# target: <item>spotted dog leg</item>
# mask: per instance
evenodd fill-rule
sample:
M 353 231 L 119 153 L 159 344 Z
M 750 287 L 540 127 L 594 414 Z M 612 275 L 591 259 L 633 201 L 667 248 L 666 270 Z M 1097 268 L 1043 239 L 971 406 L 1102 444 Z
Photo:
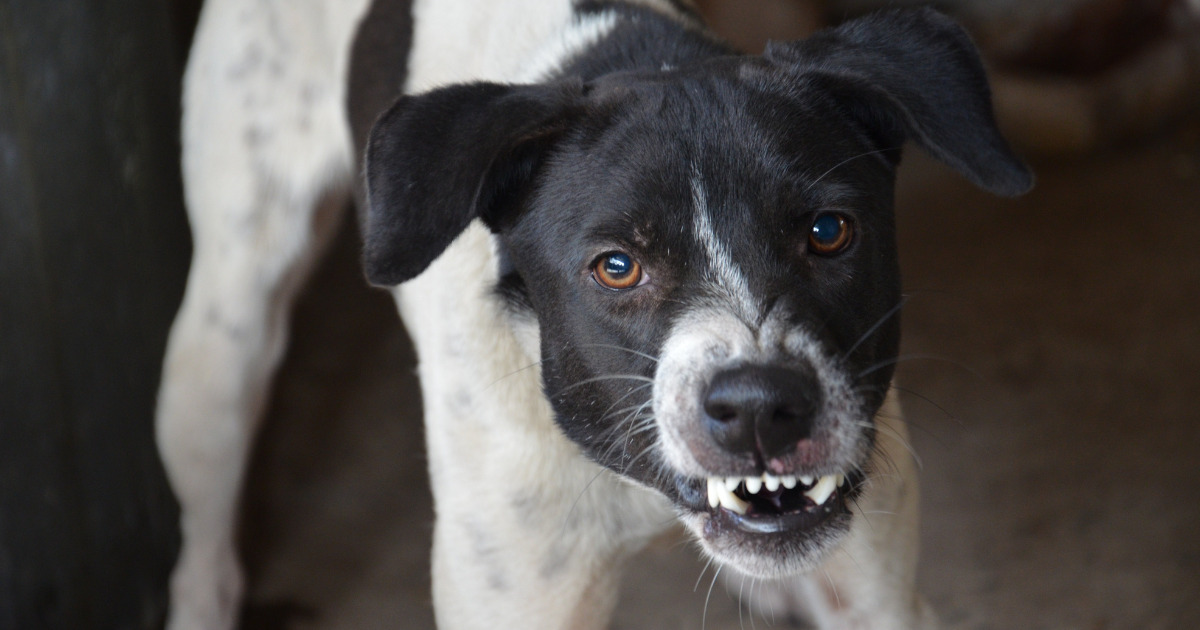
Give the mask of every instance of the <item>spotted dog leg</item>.
M 286 347 L 289 309 L 311 266 L 339 221 L 352 164 L 349 135 L 342 108 L 346 50 L 364 0 L 341 2 L 289 0 L 286 16 L 268 0 L 210 0 L 203 11 L 184 82 L 183 172 L 194 250 L 186 294 L 170 335 L 157 410 L 157 441 L 170 481 L 180 503 L 183 547 L 172 577 L 169 626 L 172 630 L 221 629 L 235 627 L 244 582 L 233 542 L 238 500 L 249 452 L 273 374 Z

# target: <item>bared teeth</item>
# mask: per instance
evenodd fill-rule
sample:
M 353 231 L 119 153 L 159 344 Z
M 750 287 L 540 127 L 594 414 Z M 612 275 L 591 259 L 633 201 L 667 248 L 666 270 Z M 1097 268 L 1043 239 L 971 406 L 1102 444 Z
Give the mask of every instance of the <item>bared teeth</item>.
M 777 491 L 781 484 L 781 480 L 777 477 L 764 473 L 762 477 L 763 484 L 769 492 Z
M 807 475 L 795 476 L 789 475 L 777 476 L 765 473 L 756 477 L 711 477 L 707 479 L 707 487 L 708 503 L 711 508 L 723 507 L 739 514 L 746 514 L 749 506 L 748 502 L 735 494 L 735 490 L 742 486 L 747 495 L 759 494 L 764 488 L 767 492 L 776 492 L 782 487 L 789 490 L 801 485 L 808 488 L 803 494 L 819 506 L 823 505 L 847 479 L 844 474 L 827 475 L 816 478 Z
M 842 475 L 828 475 L 820 478 L 813 487 L 805 492 L 805 496 L 813 500 L 816 505 L 823 505 L 838 487 Z
M 738 514 L 746 514 L 749 504 L 745 501 L 735 495 L 732 490 L 728 489 L 724 479 L 710 477 L 707 481 L 708 485 L 708 500 L 710 507 L 716 509 L 718 505 Z

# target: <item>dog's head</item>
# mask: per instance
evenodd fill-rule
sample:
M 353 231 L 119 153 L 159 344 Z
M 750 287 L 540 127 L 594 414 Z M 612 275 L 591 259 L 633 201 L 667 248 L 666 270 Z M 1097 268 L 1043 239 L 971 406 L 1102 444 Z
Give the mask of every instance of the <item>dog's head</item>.
M 502 259 L 497 296 L 537 320 L 545 390 L 562 430 L 596 461 L 665 494 L 710 553 L 752 575 L 771 576 L 811 567 L 850 525 L 846 501 L 861 491 L 874 442 L 874 417 L 886 395 L 898 346 L 900 290 L 892 208 L 894 174 L 903 142 L 909 138 L 986 189 L 1011 196 L 1029 188 L 1032 177 L 996 132 L 984 70 L 967 35 L 936 12 L 922 11 L 874 15 L 797 43 L 770 46 L 762 57 L 724 56 L 656 71 L 615 73 L 587 82 L 569 79 L 542 85 L 462 84 L 399 100 L 374 126 L 367 153 L 366 266 L 372 282 L 395 285 L 422 272 L 473 220 L 482 219 L 497 236 Z

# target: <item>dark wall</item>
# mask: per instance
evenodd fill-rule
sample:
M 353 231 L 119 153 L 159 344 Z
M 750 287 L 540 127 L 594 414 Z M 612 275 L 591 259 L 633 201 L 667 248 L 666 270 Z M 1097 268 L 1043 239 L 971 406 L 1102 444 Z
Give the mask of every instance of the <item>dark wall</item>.
M 178 167 L 180 34 L 188 32 L 193 9 L 153 0 L 0 0 L 0 629 L 59 628 L 148 628 L 162 625 L 167 576 L 178 546 L 177 515 L 153 443 L 153 409 L 166 333 L 181 296 L 190 252 Z

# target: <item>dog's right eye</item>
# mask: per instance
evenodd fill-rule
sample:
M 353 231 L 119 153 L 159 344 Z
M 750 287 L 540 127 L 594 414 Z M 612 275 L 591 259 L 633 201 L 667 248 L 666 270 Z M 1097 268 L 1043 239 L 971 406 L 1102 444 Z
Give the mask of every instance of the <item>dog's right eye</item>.
M 630 256 L 622 252 L 610 252 L 601 256 L 594 265 L 592 269 L 592 275 L 595 281 L 603 287 L 612 290 L 622 290 L 635 287 L 644 279 L 640 264 Z
M 809 250 L 819 255 L 826 256 L 831 256 L 840 252 L 848 247 L 853 239 L 854 231 L 854 223 L 846 216 L 839 213 L 824 213 L 819 215 L 814 219 L 808 241 Z

